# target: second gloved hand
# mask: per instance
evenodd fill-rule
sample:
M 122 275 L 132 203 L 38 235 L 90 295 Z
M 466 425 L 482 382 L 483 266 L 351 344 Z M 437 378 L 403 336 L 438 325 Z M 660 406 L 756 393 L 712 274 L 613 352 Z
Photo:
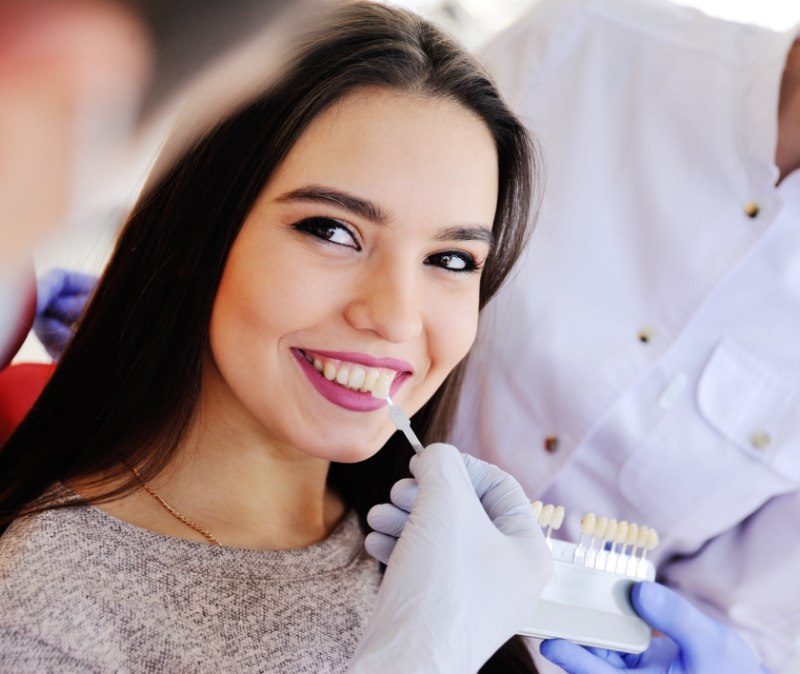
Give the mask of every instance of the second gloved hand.
M 97 278 L 87 274 L 59 269 L 52 269 L 37 279 L 37 306 L 34 330 L 38 338 L 52 358 L 58 359 L 64 351 L 73 333 L 73 326 L 80 316 L 97 282 Z
M 411 470 L 416 479 L 400 480 L 392 491 L 393 500 L 401 496 L 411 513 L 388 503 L 374 508 L 367 521 L 383 530 L 369 534 L 366 548 L 374 555 L 387 558 L 388 564 L 374 612 L 365 636 L 351 664 L 350 672 L 476 672 L 501 645 L 522 628 L 553 569 L 552 557 L 520 483 L 497 467 L 464 455 L 450 445 L 432 444 L 411 460 Z
M 619 674 L 624 671 L 642 674 L 766 674 L 753 653 L 740 637 L 727 627 L 702 613 L 677 593 L 659 584 L 642 581 L 633 587 L 631 597 L 635 610 L 648 624 L 666 635 L 653 638 L 648 649 L 640 654 L 625 654 L 601 649 L 585 648 L 564 640 L 549 640 L 542 643 L 540 653 L 571 674 Z

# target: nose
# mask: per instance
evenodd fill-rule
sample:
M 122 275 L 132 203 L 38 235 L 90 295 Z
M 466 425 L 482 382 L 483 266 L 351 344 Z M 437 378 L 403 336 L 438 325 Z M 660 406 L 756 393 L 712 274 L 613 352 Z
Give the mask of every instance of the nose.
M 369 331 L 392 343 L 404 343 L 421 335 L 424 327 L 421 300 L 413 272 L 383 265 L 360 282 L 354 298 L 346 307 L 345 316 L 348 322 L 358 330 Z

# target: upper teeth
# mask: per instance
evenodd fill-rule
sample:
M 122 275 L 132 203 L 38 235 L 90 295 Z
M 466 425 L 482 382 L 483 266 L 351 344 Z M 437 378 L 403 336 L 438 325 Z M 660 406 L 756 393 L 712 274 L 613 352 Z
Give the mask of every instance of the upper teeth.
M 304 356 L 308 362 L 313 364 L 314 368 L 323 374 L 325 378 L 353 390 L 364 392 L 370 392 L 373 396 L 383 398 L 389 395 L 391 384 L 398 373 L 395 370 L 369 367 L 345 361 L 323 357 L 303 351 Z

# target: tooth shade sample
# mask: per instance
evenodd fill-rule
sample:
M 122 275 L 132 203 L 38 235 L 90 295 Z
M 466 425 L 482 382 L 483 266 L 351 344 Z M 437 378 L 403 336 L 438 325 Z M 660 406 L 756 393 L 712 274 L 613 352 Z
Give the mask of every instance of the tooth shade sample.
M 554 511 L 554 506 L 551 504 L 549 504 L 544 506 L 538 519 L 539 526 L 545 527 L 549 525 L 552 519 Z
M 362 386 L 362 390 L 368 392 L 372 392 L 373 389 L 380 373 L 379 370 L 370 368 L 366 373 L 365 381 Z
M 628 546 L 636 545 L 635 544 L 638 538 L 638 525 L 634 523 L 630 523 L 628 528 L 627 537 L 624 543 Z
M 606 530 L 605 537 L 608 540 L 614 541 L 616 537 L 617 532 L 618 522 L 614 519 L 610 519 L 607 526 Z
M 542 511 L 543 505 L 542 501 L 536 500 L 531 505 L 534 517 L 538 519 Z
M 554 511 L 552 519 L 550 525 L 554 530 L 558 530 L 562 526 L 565 516 L 565 510 L 563 506 L 557 506 Z
M 581 530 L 582 534 L 593 535 L 595 524 L 596 519 L 594 513 L 588 513 L 582 518 L 581 523 Z
M 600 516 L 596 519 L 594 531 L 594 536 L 601 539 L 605 536 L 607 528 L 608 522 L 608 518 Z
M 395 376 L 382 372 L 378 376 L 371 390 L 373 397 L 384 399 L 389 395 L 392 382 Z

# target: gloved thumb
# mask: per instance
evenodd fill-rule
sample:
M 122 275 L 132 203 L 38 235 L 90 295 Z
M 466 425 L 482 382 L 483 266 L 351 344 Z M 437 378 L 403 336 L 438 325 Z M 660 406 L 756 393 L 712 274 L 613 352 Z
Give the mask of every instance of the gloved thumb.
M 461 486 L 465 484 L 472 486 L 463 461 L 462 456 L 458 449 L 452 445 L 444 443 L 433 443 L 424 448 L 422 452 L 412 457 L 409 466 L 412 474 L 420 485 L 437 483 L 448 484 L 454 487 Z
M 643 581 L 634 585 L 631 592 L 631 599 L 635 610 L 648 625 L 660 631 L 677 643 L 681 650 L 688 655 L 696 654 L 697 645 L 708 644 L 709 640 L 715 632 L 716 623 L 696 608 L 687 600 L 674 591 L 658 583 Z

